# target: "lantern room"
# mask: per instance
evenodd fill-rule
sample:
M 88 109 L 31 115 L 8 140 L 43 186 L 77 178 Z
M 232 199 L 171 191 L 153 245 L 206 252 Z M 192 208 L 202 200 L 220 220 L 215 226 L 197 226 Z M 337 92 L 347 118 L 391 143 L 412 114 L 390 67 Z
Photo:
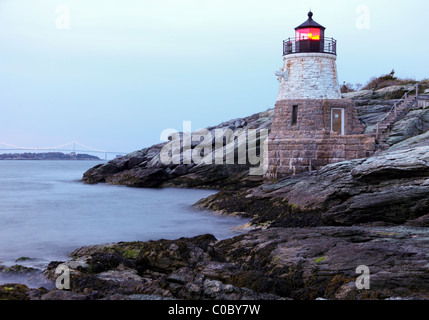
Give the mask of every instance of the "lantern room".
M 313 20 L 313 13 L 310 11 L 308 14 L 308 20 L 306 21 L 295 29 L 295 39 L 293 40 L 289 39 L 284 41 L 284 55 L 296 53 L 317 52 L 325 53 L 336 54 L 336 40 L 329 38 L 325 38 L 325 29 L 327 29 Z
M 295 36 L 296 46 L 297 52 L 321 52 L 321 48 L 323 51 L 324 38 L 324 34 L 325 28 L 312 19 L 313 13 L 310 11 L 308 14 L 308 20 L 296 28 L 295 29 Z
M 308 40 L 315 41 L 319 41 L 323 39 L 324 37 L 324 32 L 326 28 L 322 26 L 312 19 L 313 15 L 314 14 L 310 11 L 308 14 L 308 20 L 296 28 L 295 29 L 296 33 L 295 35 L 296 41 L 304 41 Z

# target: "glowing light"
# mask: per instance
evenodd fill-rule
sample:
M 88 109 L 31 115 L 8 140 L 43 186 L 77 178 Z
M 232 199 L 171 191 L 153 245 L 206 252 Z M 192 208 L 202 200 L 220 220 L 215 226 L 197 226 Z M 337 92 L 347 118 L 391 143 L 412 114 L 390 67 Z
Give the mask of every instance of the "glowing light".
M 316 40 L 316 41 L 321 39 L 321 30 L 317 28 L 307 28 L 305 29 L 301 29 L 296 31 L 296 37 L 298 41 L 301 40 Z
M 308 34 L 308 39 L 315 40 L 320 40 L 320 35 L 314 35 L 311 33 Z

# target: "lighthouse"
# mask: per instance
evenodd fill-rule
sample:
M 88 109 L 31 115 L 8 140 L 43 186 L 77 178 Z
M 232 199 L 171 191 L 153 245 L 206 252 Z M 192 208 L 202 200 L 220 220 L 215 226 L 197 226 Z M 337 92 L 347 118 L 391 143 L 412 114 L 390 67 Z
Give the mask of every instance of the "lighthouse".
M 368 157 L 374 153 L 375 147 L 375 137 L 364 134 L 365 126 L 360 122 L 352 100 L 342 99 L 340 89 L 336 62 L 337 58 L 337 42 L 334 38 L 326 37 L 326 28 L 313 20 L 313 13 L 309 11 L 307 20 L 295 29 L 295 36 L 283 41 L 283 67 L 275 73 L 279 82 L 279 86 L 271 132 L 265 143 L 264 154 L 264 161 L 267 178 L 278 178 L 304 172 L 317 170 L 328 164 L 351 159 Z
M 335 39 L 325 37 L 325 28 L 312 19 L 313 13 L 309 12 L 307 21 L 295 28 L 295 38 L 285 40 L 283 44 L 283 56 L 284 64 L 282 69 L 276 73 L 280 83 L 280 87 L 277 100 L 294 99 L 341 99 L 341 94 L 338 80 L 336 62 L 337 57 L 336 54 L 337 43 Z

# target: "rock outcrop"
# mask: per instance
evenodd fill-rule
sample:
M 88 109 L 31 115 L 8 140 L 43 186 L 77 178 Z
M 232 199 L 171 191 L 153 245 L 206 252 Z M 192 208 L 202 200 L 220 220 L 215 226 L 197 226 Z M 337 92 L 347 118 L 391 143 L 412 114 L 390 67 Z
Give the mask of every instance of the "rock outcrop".
M 137 151 L 126 156 L 115 159 L 105 164 L 100 164 L 89 170 L 83 176 L 83 181 L 87 183 L 105 183 L 147 188 L 156 187 L 177 187 L 223 189 L 233 189 L 256 186 L 262 183 L 262 177 L 249 176 L 249 169 L 253 166 L 249 163 L 220 165 L 212 164 L 165 164 L 161 162 L 160 153 L 166 142 Z M 270 128 L 274 110 L 269 110 L 241 119 L 235 119 L 206 129 L 215 137 L 215 130 L 222 132 L 237 132 L 236 140 L 233 135 L 228 138 L 224 147 L 226 157 L 233 152 L 235 156 L 243 141 L 239 139 L 241 130 L 245 135 L 246 130 L 253 129 L 258 131 Z M 214 140 L 210 147 L 214 151 L 206 157 L 212 157 L 215 149 Z M 258 136 L 257 143 L 261 140 Z M 197 145 L 193 144 L 192 149 Z
M 425 133 L 415 136 L 406 139 L 393 145 L 387 149 L 388 151 L 399 150 L 403 150 L 418 147 L 424 146 L 428 146 L 429 144 L 429 131 L 426 131 Z
M 387 142 L 390 146 L 397 144 L 407 139 L 415 137 L 425 133 L 429 130 L 429 109 L 416 109 L 410 111 L 405 117 L 395 123 L 392 128 L 388 137 Z M 395 149 L 398 149 L 397 145 Z
M 376 90 L 372 89 L 368 90 L 362 90 L 354 92 L 345 93 L 341 94 L 344 99 L 351 99 L 355 100 L 360 99 L 399 99 L 407 92 L 413 89 L 415 84 L 412 83 L 408 84 L 391 86 L 383 88 Z
M 362 224 L 386 223 L 391 224 L 401 224 L 428 214 L 429 200 L 429 146 L 388 152 L 366 159 L 358 159 L 329 165 L 316 172 L 294 176 L 251 189 L 247 189 L 238 193 L 224 191 L 199 201 L 196 206 L 226 213 L 240 213 L 253 218 L 253 225 L 268 224 L 273 226 L 294 227 L 299 227 L 323 225 L 337 225 L 348 226 Z
M 219 242 L 211 235 L 204 235 L 192 238 L 143 242 L 136 242 L 84 247 L 74 251 L 72 260 L 62 263 L 69 267 L 71 272 L 71 291 L 37 289 L 29 289 L 21 285 L 0 286 L 0 297 L 5 298 L 53 300 L 145 300 L 162 299 L 223 300 L 274 300 L 284 299 L 309 300 L 318 298 L 344 300 L 355 299 L 387 299 L 392 298 L 429 299 L 429 282 L 427 278 L 429 242 L 426 229 L 406 227 L 387 228 L 347 227 L 321 227 L 297 229 L 275 228 L 251 232 Z M 356 288 L 357 278 L 361 275 L 360 266 L 368 268 L 370 279 L 369 290 Z M 60 262 L 52 262 L 44 273 L 53 280 L 57 277 L 54 272 Z

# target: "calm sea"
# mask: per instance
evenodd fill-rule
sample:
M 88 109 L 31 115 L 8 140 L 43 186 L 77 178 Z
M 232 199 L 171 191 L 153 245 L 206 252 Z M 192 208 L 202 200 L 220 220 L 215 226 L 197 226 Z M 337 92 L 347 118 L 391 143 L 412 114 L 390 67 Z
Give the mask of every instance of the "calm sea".
M 118 186 L 102 185 L 87 185 L 78 181 L 86 170 L 98 163 L 90 161 L 0 161 L 0 265 L 10 265 L 17 264 L 16 260 L 22 257 L 32 258 L 18 264 L 42 268 L 51 261 L 63 261 L 67 259 L 70 252 L 81 246 L 126 241 L 143 241 L 161 239 L 173 239 L 211 233 L 219 239 L 224 239 L 236 235 L 232 228 L 247 223 L 246 219 L 215 215 L 211 213 L 192 209 L 191 205 L 200 199 L 211 195 L 215 191 L 175 189 L 136 189 Z

